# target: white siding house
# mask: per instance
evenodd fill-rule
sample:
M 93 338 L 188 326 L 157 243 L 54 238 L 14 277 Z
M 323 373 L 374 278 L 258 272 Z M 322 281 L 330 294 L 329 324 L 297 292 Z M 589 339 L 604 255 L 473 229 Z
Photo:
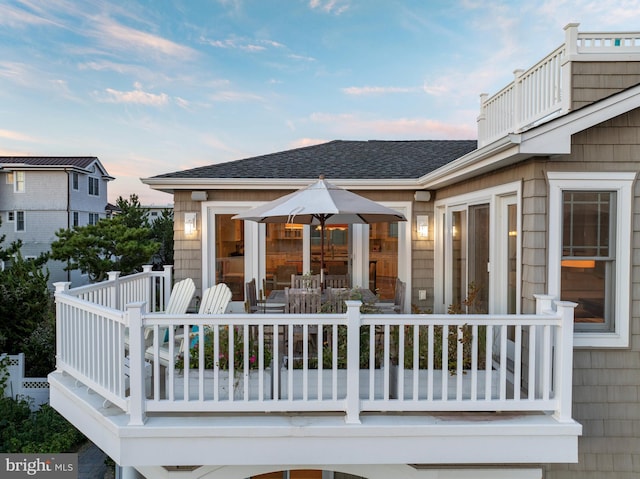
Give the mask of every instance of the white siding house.
M 18 240 L 23 242 L 22 255 L 26 257 L 35 256 L 50 250 L 51 243 L 56 240 L 55 231 L 93 223 L 104 217 L 107 204 L 107 192 L 108 182 L 113 180 L 97 157 L 0 157 L 0 214 L 2 218 L 0 233 L 6 235 L 5 244 Z M 62 263 L 57 261 L 49 261 L 50 283 L 58 281 L 72 281 L 77 284 L 84 284 L 87 280 L 80 271 L 66 272 Z

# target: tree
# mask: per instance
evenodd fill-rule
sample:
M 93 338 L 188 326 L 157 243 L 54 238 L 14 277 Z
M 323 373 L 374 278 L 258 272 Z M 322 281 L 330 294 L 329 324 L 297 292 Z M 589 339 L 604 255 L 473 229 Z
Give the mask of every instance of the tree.
M 116 203 L 122 212 L 112 218 L 100 220 L 97 224 L 77 227 L 56 232 L 58 239 L 51 244 L 51 258 L 67 262 L 66 270 L 78 269 L 87 273 L 92 282 L 98 282 L 105 279 L 109 271 L 119 271 L 124 275 L 140 271 L 142 265 L 148 264 L 160 247 L 159 243 L 152 238 L 145 208 L 141 207 L 136 195 L 131 195 L 129 201 L 119 197 Z
M 174 228 L 174 219 L 173 210 L 169 209 L 164 209 L 160 217 L 157 218 L 151 225 L 151 232 L 152 238 L 160 244 L 160 248 L 154 258 L 153 262 L 154 266 L 167 265 L 173 264 L 174 256 L 174 244 L 173 240 Z
M 48 257 L 45 253 L 34 259 L 24 259 L 21 254 L 20 249 L 22 245 L 20 241 L 13 242 L 6 249 L 2 246 L 4 235 L 0 239 L 0 259 L 7 262 L 4 270 L 0 271 L 0 338 L 0 346 L 5 353 L 14 354 L 22 351 L 26 343 L 30 341 L 34 332 L 50 326 L 54 320 L 52 296 L 47 287 L 49 273 L 44 267 L 47 261 Z M 51 366 L 53 355 L 43 355 L 38 352 L 39 358 Z

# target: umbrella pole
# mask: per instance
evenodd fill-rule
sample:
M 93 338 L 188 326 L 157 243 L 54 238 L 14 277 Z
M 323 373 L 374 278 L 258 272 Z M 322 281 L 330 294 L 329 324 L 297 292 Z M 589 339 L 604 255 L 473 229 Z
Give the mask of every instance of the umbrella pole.
M 324 289 L 324 251 L 325 221 L 324 217 L 320 217 L 321 235 L 321 249 L 320 272 L 320 281 L 321 289 Z

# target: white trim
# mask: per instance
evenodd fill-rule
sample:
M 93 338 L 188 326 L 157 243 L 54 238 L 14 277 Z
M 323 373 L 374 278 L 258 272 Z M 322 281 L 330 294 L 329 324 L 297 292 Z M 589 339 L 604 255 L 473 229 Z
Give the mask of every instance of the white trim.
M 495 258 L 499 257 L 500 247 L 499 242 L 493 240 L 499 226 L 496 222 L 498 217 L 498 203 L 501 198 L 515 195 L 516 199 L 518 223 L 518 238 L 517 242 L 518 262 L 520 264 L 521 252 L 521 218 L 522 214 L 521 199 L 522 183 L 517 181 L 436 201 L 434 225 L 435 229 L 434 270 L 434 277 L 443 279 L 434 282 L 434 311 L 438 313 L 445 312 L 451 301 L 450 285 L 446 285 L 450 280 L 450 275 L 446 271 L 452 271 L 452 264 L 451 251 L 444 247 L 449 241 L 451 232 L 450 213 L 454 211 L 468 211 L 469 206 L 481 204 L 489 204 L 490 212 L 490 237 L 489 247 L 490 269 L 494 271 Z M 494 313 L 497 307 L 494 300 L 496 294 L 501 294 L 500 281 L 496 274 L 489 274 L 489 282 L 488 313 Z M 518 266 L 517 277 L 517 284 L 521 284 L 521 270 Z M 518 293 L 518 305 L 520 296 L 520 287 Z M 445 215 L 444 224 L 441 216 Z
M 629 340 L 631 291 L 630 287 L 631 269 L 632 221 L 633 183 L 637 174 L 633 172 L 546 172 L 549 185 L 549 228 L 548 277 L 548 293 L 560 298 L 560 266 L 562 250 L 562 191 L 567 190 L 593 191 L 600 190 L 616 191 L 617 195 L 616 208 L 616 239 L 615 247 L 616 255 L 615 296 L 614 303 L 616 307 L 613 332 L 574 332 L 574 346 L 579 347 L 595 347 L 608 348 L 629 347 Z

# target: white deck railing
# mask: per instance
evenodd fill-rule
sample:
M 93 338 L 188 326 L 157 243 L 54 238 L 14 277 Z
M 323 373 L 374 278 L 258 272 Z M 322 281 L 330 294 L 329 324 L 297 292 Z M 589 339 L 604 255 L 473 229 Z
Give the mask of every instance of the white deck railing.
M 578 33 L 578 24 L 570 24 L 565 29 L 565 43 L 556 49 L 528 70 L 516 70 L 514 81 L 492 96 L 482 93 L 480 114 L 478 118 L 478 146 L 481 147 L 513 133 L 518 133 L 547 119 L 568 112 L 571 104 L 570 66 L 572 61 L 586 60 L 602 53 L 598 60 L 616 61 L 618 57 L 612 54 L 640 54 L 640 32 L 592 33 Z
M 104 307 L 82 299 L 63 282 L 56 293 L 57 313 L 57 367 L 129 414 L 131 424 L 143 424 L 146 413 L 223 412 L 228 413 L 265 412 L 344 412 L 347 422 L 358 423 L 361 412 L 496 411 L 552 411 L 559 420 L 571 420 L 573 303 L 556 302 L 555 312 L 550 297 L 539 297 L 537 315 L 406 315 L 360 314 L 360 301 L 348 301 L 348 313 L 308 315 L 280 314 L 169 315 L 147 312 L 146 302 L 129 303 L 125 310 Z M 196 329 L 204 334 L 193 333 L 181 342 L 179 333 Z M 150 331 L 154 340 L 145 345 L 145 333 Z M 137 276 L 151 282 L 153 276 L 147 272 Z M 162 345 L 166 331 L 168 346 Z

